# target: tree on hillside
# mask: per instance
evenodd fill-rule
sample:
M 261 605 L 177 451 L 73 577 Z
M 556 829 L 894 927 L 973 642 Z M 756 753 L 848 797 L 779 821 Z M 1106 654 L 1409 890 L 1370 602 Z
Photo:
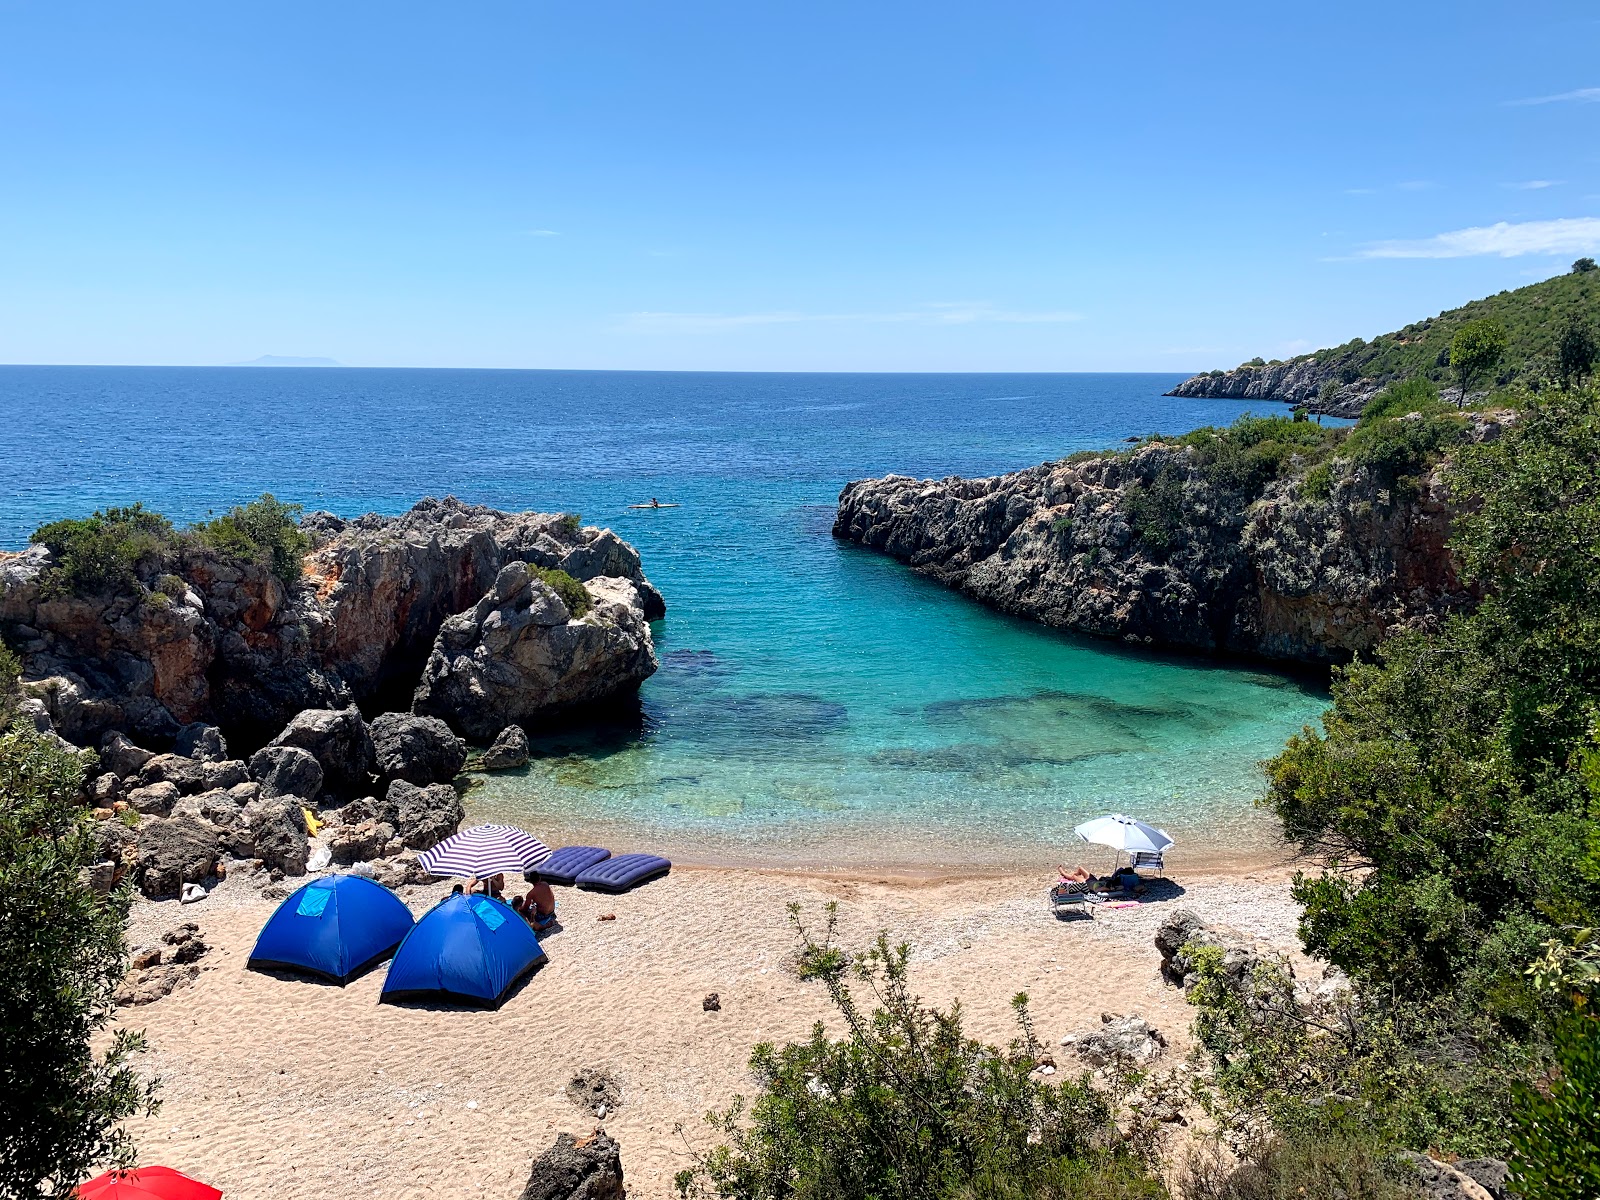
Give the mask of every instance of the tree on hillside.
M 1562 387 L 1582 386 L 1590 375 L 1600 354 L 1593 329 L 1588 323 L 1573 317 L 1564 328 L 1557 342 L 1557 368 Z
M 1595 259 L 1591 257 L 1581 257 L 1574 262 L 1571 269 L 1573 273 L 1585 273 L 1592 272 L 1598 269 L 1597 264 Z
M 1451 342 L 1449 362 L 1457 374 L 1461 389 L 1458 407 L 1463 407 L 1473 380 L 1490 371 L 1499 363 L 1508 346 L 1508 339 L 1505 329 L 1499 322 L 1488 317 L 1464 323 L 1456 332 Z
M 136 1113 L 154 1111 L 153 1084 L 141 1079 L 126 1060 L 143 1044 L 133 1032 L 117 1031 L 103 1054 L 94 1054 L 90 1039 L 113 1018 L 113 994 L 126 968 L 123 929 L 130 899 L 125 889 L 103 897 L 89 887 L 82 872 L 95 859 L 93 821 L 79 800 L 84 764 L 55 740 L 18 721 L 0 735 L 0 1131 L 0 1198 L 62 1197 L 103 1163 L 131 1164 L 134 1147 L 119 1122 Z

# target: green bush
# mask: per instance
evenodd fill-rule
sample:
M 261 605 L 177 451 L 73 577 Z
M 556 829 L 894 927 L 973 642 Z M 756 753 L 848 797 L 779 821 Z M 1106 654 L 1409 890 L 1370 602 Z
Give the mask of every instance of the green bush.
M 568 609 L 573 619 L 577 619 L 587 614 L 593 607 L 593 599 L 583 584 L 565 571 L 529 564 L 530 573 L 555 591 Z
M 1300 493 L 1305 499 L 1317 502 L 1325 502 L 1331 497 L 1333 484 L 1333 472 L 1329 463 L 1319 463 L 1308 471 L 1302 481 Z
M 1511 1107 L 1514 1191 L 1526 1200 L 1591 1200 L 1600 1194 L 1600 1017 L 1573 1014 L 1556 1035 L 1556 1064 L 1545 1078 L 1518 1088 L 1517 1103 Z
M 1296 460 L 1301 466 L 1322 458 L 1342 434 L 1320 425 L 1285 417 L 1257 417 L 1245 414 L 1224 430 L 1207 426 L 1176 439 L 1179 445 L 1190 447 L 1197 462 L 1203 467 L 1208 482 L 1214 487 L 1235 496 L 1246 503 L 1258 496 L 1266 484 L 1288 472 Z
M 834 945 L 836 912 L 830 904 L 824 935 L 813 939 L 791 904 L 791 919 L 802 941 L 798 960 L 801 979 L 822 983 L 843 1022 L 844 1036 L 832 1039 L 819 1021 L 805 1043 L 757 1046 L 749 1065 L 761 1092 L 748 1108 L 739 1098 L 730 1109 L 707 1118 L 725 1141 L 676 1176 L 677 1191 L 685 1197 L 731 1197 L 748 1200 L 918 1200 L 962 1196 L 1001 1200 L 1088 1196 L 1160 1199 L 1167 1193 L 1117 1135 L 1108 1101 L 1083 1077 L 1050 1086 L 1031 1075 L 1042 1049 L 1034 1036 L 1025 995 L 1014 998 L 1020 1036 L 1004 1051 L 965 1034 L 959 1005 L 945 1011 L 924 1005 L 908 988 L 908 947 L 891 947 L 883 934 L 867 952 L 855 956 Z M 863 1010 L 849 984 L 853 980 L 869 988 L 878 1007 Z
M 18 684 L 21 676 L 22 666 L 20 659 L 4 642 L 0 640 L 0 731 L 9 728 L 20 699 Z
M 1122 500 L 1122 511 L 1131 529 L 1143 544 L 1155 552 L 1164 553 L 1171 549 L 1185 523 L 1183 507 L 1184 487 L 1182 473 L 1170 467 L 1164 467 L 1148 485 L 1135 484 L 1125 490 Z
M 165 517 L 136 505 L 98 510 L 88 518 L 59 520 L 40 527 L 29 541 L 47 546 L 56 560 L 40 582 L 48 595 L 109 595 L 133 586 L 141 566 L 159 562 L 171 551 L 174 535 L 173 526 Z
M 82 876 L 97 857 L 93 821 L 77 799 L 84 777 L 84 761 L 19 722 L 0 734 L 0 977 L 0 1126 L 5 1132 L 0 1154 L 0 1197 L 64 1196 L 106 1162 L 132 1166 L 135 1151 L 124 1118 L 154 1110 L 153 1087 L 127 1062 L 143 1041 L 128 1029 L 105 1034 L 115 1014 L 113 995 L 127 967 L 123 933 L 130 897 L 125 886 L 106 897 L 95 893 Z
M 1413 1200 L 1415 1190 L 1407 1185 L 1407 1170 L 1366 1140 L 1342 1135 L 1330 1137 L 1274 1136 L 1250 1146 L 1238 1162 L 1211 1145 L 1192 1153 L 1178 1183 L 1182 1200 L 1318 1200 L 1325 1197 L 1340 1197 L 1344 1200 Z
M 558 520 L 558 528 L 568 535 L 575 534 L 581 526 L 581 515 L 576 513 L 563 513 Z
M 1073 519 L 1069 516 L 1064 516 L 1053 521 L 1050 526 L 1052 533 L 1059 537 L 1064 538 L 1071 533 L 1073 526 Z
M 292 585 L 301 577 L 303 556 L 311 549 L 311 537 L 298 525 L 303 512 L 302 505 L 281 503 L 270 492 L 243 506 L 236 506 L 221 516 L 193 527 L 192 534 L 199 543 L 225 556 L 238 561 L 253 562 L 269 567 L 284 583 Z

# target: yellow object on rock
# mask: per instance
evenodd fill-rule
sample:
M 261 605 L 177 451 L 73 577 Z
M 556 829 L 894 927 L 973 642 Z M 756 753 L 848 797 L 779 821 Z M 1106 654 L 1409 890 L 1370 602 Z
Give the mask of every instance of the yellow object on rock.
M 317 818 L 309 808 L 302 806 L 302 812 L 304 816 L 309 836 L 316 836 L 322 826 L 322 822 Z

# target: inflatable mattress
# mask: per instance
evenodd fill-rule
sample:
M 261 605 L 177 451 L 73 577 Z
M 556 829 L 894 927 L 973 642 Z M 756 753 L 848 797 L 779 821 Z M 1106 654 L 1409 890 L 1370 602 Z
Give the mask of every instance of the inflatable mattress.
M 546 861 L 533 870 L 525 873 L 525 877 L 528 882 L 539 880 L 554 884 L 571 886 L 582 872 L 612 857 L 608 849 L 590 846 L 568 846 L 554 851 Z
M 584 889 L 611 892 L 623 892 L 669 872 L 671 864 L 667 858 L 645 854 L 626 854 L 605 859 L 584 870 L 575 877 L 577 886 Z

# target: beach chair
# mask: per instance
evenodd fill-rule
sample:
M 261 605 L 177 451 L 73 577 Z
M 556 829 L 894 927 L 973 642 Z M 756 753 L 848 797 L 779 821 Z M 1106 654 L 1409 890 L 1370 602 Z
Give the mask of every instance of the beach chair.
M 1052 912 L 1059 918 L 1073 912 L 1086 912 L 1093 917 L 1093 909 L 1090 904 L 1092 884 L 1086 882 L 1072 881 L 1062 881 L 1051 889 L 1049 896 Z
M 1143 878 L 1164 878 L 1164 853 L 1160 851 L 1135 851 L 1130 852 L 1131 865 L 1134 871 Z

